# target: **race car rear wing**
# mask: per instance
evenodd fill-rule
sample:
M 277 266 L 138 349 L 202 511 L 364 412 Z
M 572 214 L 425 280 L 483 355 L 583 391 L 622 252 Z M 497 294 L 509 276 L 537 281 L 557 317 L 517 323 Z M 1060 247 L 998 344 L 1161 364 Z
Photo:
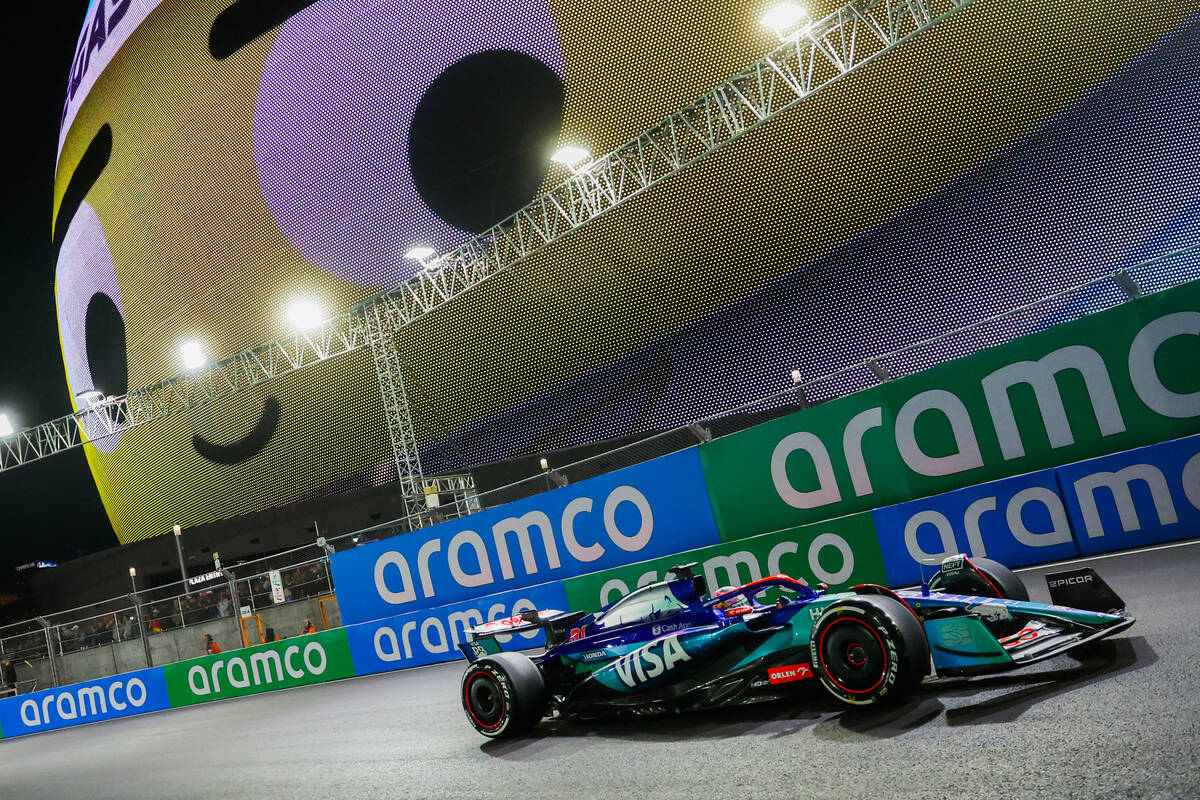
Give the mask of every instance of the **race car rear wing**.
M 466 631 L 470 639 L 457 645 L 469 662 L 473 662 L 487 655 L 491 655 L 504 651 L 496 636 L 513 634 L 541 628 L 546 632 L 547 644 L 551 646 L 566 639 L 566 633 L 571 623 L 578 621 L 586 615 L 582 612 L 565 612 L 551 609 L 543 610 L 531 609 L 514 616 L 481 624 Z

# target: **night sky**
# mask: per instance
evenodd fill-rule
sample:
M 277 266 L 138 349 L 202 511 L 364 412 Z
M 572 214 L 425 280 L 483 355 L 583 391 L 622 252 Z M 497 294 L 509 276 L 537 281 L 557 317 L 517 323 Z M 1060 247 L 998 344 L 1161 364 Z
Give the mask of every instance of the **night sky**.
M 3 221 L 4 246 L 0 252 L 4 284 L 0 299 L 5 324 L 0 329 L 0 411 L 7 412 L 15 427 L 31 426 L 71 412 L 57 330 L 53 283 L 56 258 L 50 230 L 57 133 L 74 48 L 87 7 L 87 0 L 62 0 L 50 3 L 21 3 L 10 6 L 3 31 L 8 93 L 5 116 L 7 133 L 3 162 L 5 191 Z M 10 567 L 36 559 L 60 561 L 117 544 L 81 448 L 0 474 L 0 504 L 4 510 L 0 531 L 0 583 Z

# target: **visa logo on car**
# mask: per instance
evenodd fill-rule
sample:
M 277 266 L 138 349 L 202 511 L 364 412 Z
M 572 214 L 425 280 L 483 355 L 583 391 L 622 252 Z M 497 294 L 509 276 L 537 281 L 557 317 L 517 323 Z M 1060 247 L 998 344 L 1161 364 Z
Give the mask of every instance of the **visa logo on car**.
M 614 664 L 617 676 L 627 686 L 631 688 L 661 675 L 681 662 L 691 660 L 691 656 L 681 647 L 677 636 L 671 636 L 659 641 L 653 642 L 633 652 L 618 659 Z

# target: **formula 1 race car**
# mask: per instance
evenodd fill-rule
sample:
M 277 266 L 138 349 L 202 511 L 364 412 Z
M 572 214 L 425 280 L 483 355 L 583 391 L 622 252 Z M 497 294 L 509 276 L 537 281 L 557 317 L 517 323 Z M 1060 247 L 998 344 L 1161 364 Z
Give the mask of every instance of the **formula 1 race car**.
M 526 732 L 546 716 L 593 717 L 612 714 L 650 714 L 762 702 L 787 697 L 806 679 L 816 678 L 839 701 L 858 707 L 901 699 L 929 675 L 960 676 L 996 672 L 1044 660 L 1130 627 L 1135 620 L 1124 611 L 1124 603 L 1093 570 L 1085 568 L 1046 576 L 1053 604 L 1031 603 L 1021 579 L 996 561 L 959 555 L 947 559 L 919 591 L 894 591 L 878 585 L 860 585 L 838 594 L 780 574 L 706 595 L 705 582 L 694 563 L 673 568 L 673 578 L 641 587 L 594 613 L 539 610 L 476 626 L 460 647 L 470 663 L 461 682 L 462 703 L 472 725 L 485 736 L 497 738 Z M 541 627 L 546 632 L 547 650 L 534 658 L 503 650 L 496 637 Z

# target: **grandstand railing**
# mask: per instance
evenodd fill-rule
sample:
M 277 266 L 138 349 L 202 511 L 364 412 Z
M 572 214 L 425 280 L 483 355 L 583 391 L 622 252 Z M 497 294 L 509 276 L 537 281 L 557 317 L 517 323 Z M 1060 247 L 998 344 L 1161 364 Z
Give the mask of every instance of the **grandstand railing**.
M 734 432 L 772 415 L 782 414 L 929 368 L 964 353 L 1003 343 L 1019 336 L 1103 310 L 1140 295 L 1160 291 L 1200 276 L 1200 242 L 1149 258 L 1036 301 L 850 365 L 814 379 L 792 381 L 784 389 L 750 402 L 579 460 L 465 498 L 456 490 L 463 476 L 449 476 L 429 484 L 456 497 L 455 505 L 433 506 L 410 516 L 225 568 L 223 576 L 193 588 L 182 581 L 0 627 L 0 660 L 26 661 L 59 658 L 75 650 L 117 643 L 235 615 L 247 605 L 252 613 L 275 605 L 269 574 L 278 569 L 285 591 L 284 603 L 335 594 L 328 555 L 478 510 L 482 507 L 533 494 L 694 446 L 699 442 Z

